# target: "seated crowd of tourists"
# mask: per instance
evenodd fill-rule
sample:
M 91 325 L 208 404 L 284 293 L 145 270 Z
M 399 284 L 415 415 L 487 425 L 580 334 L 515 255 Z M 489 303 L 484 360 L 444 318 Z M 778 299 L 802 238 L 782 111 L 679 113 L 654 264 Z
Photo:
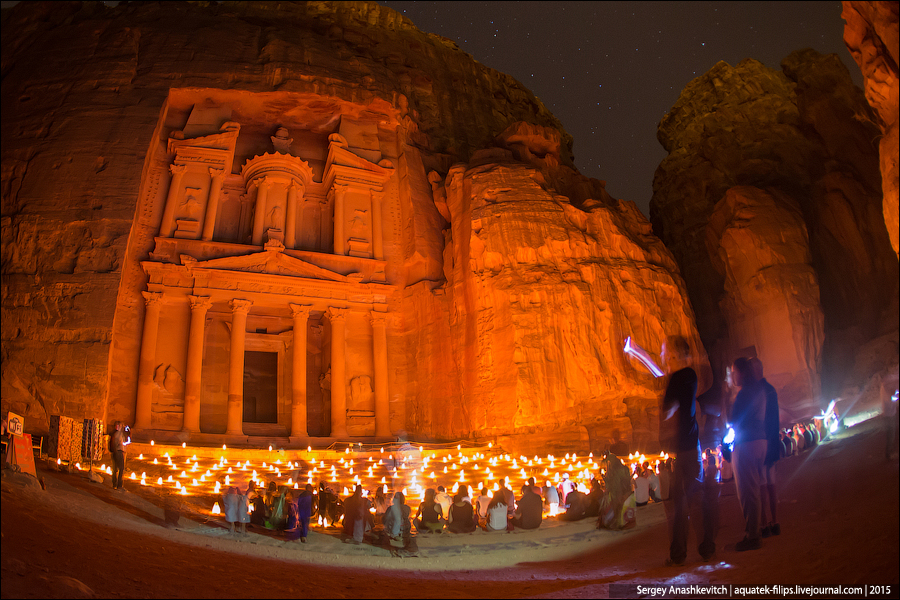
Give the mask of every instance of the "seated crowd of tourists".
M 633 508 L 662 500 L 666 496 L 671 465 L 662 464 L 659 473 L 646 462 L 631 471 L 614 455 L 608 454 L 599 477 L 591 478 L 590 487 L 573 482 L 567 472 L 556 485 L 547 480 L 540 486 L 532 476 L 521 488 L 518 497 L 503 479 L 492 494 L 486 487 L 476 491 L 465 485 L 460 485 L 452 496 L 443 485 L 425 490 L 423 500 L 414 515 L 402 492 L 386 495 L 383 486 L 377 486 L 373 494 L 364 494 L 362 486 L 357 485 L 352 494 L 342 499 L 324 480 L 316 493 L 311 484 L 302 489 L 294 489 L 271 482 L 264 488 L 259 488 L 251 481 L 245 493 L 235 486 L 225 489 L 223 496 L 226 518 L 234 532 L 235 523 L 240 523 L 244 532 L 247 523 L 269 529 L 284 531 L 290 539 L 306 542 L 311 518 L 326 526 L 341 527 L 344 542 L 361 544 L 366 535 L 380 537 L 394 548 L 406 547 L 413 530 L 421 534 L 487 532 L 510 532 L 516 529 L 533 530 L 540 527 L 546 514 L 564 521 L 576 521 L 588 518 L 597 518 L 599 527 L 617 529 L 634 526 Z

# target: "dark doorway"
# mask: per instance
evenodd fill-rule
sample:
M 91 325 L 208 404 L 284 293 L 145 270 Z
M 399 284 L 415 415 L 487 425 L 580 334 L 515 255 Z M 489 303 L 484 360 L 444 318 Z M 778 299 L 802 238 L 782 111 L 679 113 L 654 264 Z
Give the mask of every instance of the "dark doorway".
M 243 400 L 243 421 L 250 423 L 277 423 L 277 377 L 278 355 L 274 352 L 246 351 L 244 359 Z

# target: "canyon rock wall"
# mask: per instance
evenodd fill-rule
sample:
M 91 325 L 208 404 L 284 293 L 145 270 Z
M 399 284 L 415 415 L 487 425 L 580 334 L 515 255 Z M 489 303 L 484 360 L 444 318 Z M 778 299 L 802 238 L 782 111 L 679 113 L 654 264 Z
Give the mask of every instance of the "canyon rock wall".
M 735 338 L 728 314 L 737 306 L 751 307 L 723 273 L 759 270 L 758 276 L 748 272 L 740 279 L 764 282 L 776 289 L 754 310 L 776 310 L 791 317 L 793 331 L 808 330 L 792 337 L 798 360 L 759 353 L 768 373 L 783 373 L 782 360 L 794 365 L 794 376 L 810 379 L 811 390 L 819 388 L 815 378 L 826 376 L 822 383 L 827 394 L 839 389 L 857 350 L 872 339 L 896 329 L 897 267 L 881 212 L 881 188 L 873 114 L 836 55 L 824 56 L 806 49 L 784 59 L 781 73 L 749 59 L 733 67 L 722 61 L 689 84 L 659 126 L 658 139 L 669 153 L 656 172 L 650 213 L 654 228 L 678 260 L 698 317 L 698 327 L 719 381 L 738 349 L 761 352 L 763 341 L 783 334 L 774 319 L 766 331 L 747 332 Z M 773 244 L 778 238 L 803 240 L 808 236 L 811 259 L 787 261 L 796 265 L 811 264 L 815 274 L 795 269 L 793 282 L 783 280 L 784 272 L 767 281 Z M 713 214 L 729 205 L 728 194 L 743 196 L 742 186 L 753 186 L 753 196 L 766 197 L 765 203 L 755 203 L 754 218 L 748 222 L 730 217 L 712 226 Z M 749 228 L 746 248 L 720 244 L 723 230 Z M 793 218 L 781 223 L 776 216 L 783 210 L 802 216 L 802 223 Z M 798 410 L 815 404 L 811 398 L 794 398 Z M 817 328 L 819 309 L 824 316 L 824 340 Z M 816 344 L 822 344 L 821 362 L 815 367 Z M 747 320 L 759 324 L 766 320 L 745 314 Z M 753 233 L 765 221 L 768 233 Z M 776 212 L 766 218 L 764 204 Z M 806 290 L 791 297 L 788 290 Z
M 265 153 L 278 126 L 287 127 L 314 180 L 308 192 L 320 189 L 334 134 L 355 164 L 381 164 L 392 173 L 384 191 L 384 282 L 398 290 L 386 302 L 391 430 L 422 438 L 509 435 L 509 447 L 526 447 L 534 438 L 549 446 L 578 448 L 618 441 L 650 444 L 655 436 L 652 416 L 661 383 L 621 353 L 627 334 L 657 357 L 664 336 L 675 333 L 688 336 L 705 383 L 711 377 L 674 260 L 633 205 L 609 198 L 602 182 L 581 177 L 572 167 L 571 138 L 533 94 L 513 79 L 477 63 L 449 40 L 421 32 L 395 11 L 367 2 L 119 4 L 75 3 L 22 3 L 4 12 L 2 68 L 2 395 L 3 407 L 24 414 L 30 431 L 44 429 L 50 413 L 133 421 L 148 279 L 142 261 L 178 266 L 236 253 L 243 240 L 213 240 L 200 255 L 183 258 L 154 250 L 163 220 L 173 147 L 183 141 L 240 131 L 222 194 L 238 207 L 244 197 L 232 180 L 245 160 Z M 227 392 L 209 366 L 226 360 L 227 329 L 211 326 L 200 394 Z M 181 411 L 182 387 L 160 375 L 151 381 L 173 395 L 171 411 Z M 328 325 L 311 327 L 310 339 L 327 336 Z M 171 340 L 181 355 L 186 340 Z M 177 429 L 180 413 L 165 421 Z
M 526 438 L 558 431 L 554 447 L 577 447 L 585 434 L 593 451 L 619 440 L 643 449 L 655 446 L 657 434 L 656 402 L 663 383 L 622 352 L 624 340 L 630 336 L 651 353 L 660 365 L 659 350 L 668 335 L 683 335 L 690 341 L 704 391 L 712 381 L 682 281 L 672 258 L 633 203 L 615 201 L 597 187 L 598 200 L 572 201 L 579 191 L 598 185 L 570 170 L 568 177 L 551 147 L 556 131 L 518 124 L 498 137 L 497 147 L 475 154 L 470 163 L 454 165 L 444 179 L 433 177 L 436 203 L 445 205 L 449 220 L 444 258 L 446 285 L 437 289 L 417 288 L 404 299 L 418 308 L 413 314 L 427 316 L 421 306 L 441 306 L 447 317 L 438 331 L 419 327 L 410 332 L 412 348 L 431 348 L 443 337 L 450 345 L 427 361 L 418 361 L 413 375 L 427 381 L 432 370 L 445 373 L 408 408 L 414 429 L 448 431 L 459 437 L 513 434 L 503 443 L 527 448 Z
M 879 143 L 880 162 L 883 192 L 883 214 L 895 254 L 900 252 L 900 212 L 897 205 L 900 194 L 900 128 L 900 74 L 897 69 L 900 61 L 900 7 L 897 2 L 886 1 L 870 2 L 844 1 L 842 17 L 845 21 L 844 36 L 845 43 L 861 70 L 864 78 L 866 99 L 877 115 L 877 121 L 882 133 Z

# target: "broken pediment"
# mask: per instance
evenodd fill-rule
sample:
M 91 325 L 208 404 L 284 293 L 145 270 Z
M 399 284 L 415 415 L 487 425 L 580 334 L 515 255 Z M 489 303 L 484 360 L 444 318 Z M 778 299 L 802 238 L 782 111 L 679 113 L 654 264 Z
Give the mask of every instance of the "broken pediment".
M 282 251 L 283 247 L 270 245 L 263 251 L 246 255 L 220 258 L 204 261 L 182 261 L 190 270 L 217 270 L 246 272 L 342 282 L 352 282 L 348 277 L 286 254 Z
M 218 133 L 203 136 L 187 138 L 183 131 L 178 132 L 174 132 L 168 141 L 168 153 L 174 154 L 189 148 L 200 148 L 214 150 L 221 150 L 233 154 L 235 147 L 236 141 L 240 131 L 240 124 L 232 121 L 226 121 L 221 127 Z

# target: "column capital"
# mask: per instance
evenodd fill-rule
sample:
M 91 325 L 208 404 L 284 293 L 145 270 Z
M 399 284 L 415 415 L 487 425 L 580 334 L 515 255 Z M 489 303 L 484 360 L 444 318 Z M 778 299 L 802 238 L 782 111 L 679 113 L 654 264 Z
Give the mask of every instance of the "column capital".
M 188 296 L 190 303 L 192 312 L 197 311 L 201 311 L 205 312 L 211 307 L 212 303 L 211 299 L 207 296 L 195 296 L 191 295 Z
M 303 182 L 295 179 L 292 179 L 288 187 L 289 192 L 300 193 L 305 192 L 305 186 Z
M 387 313 L 372 311 L 368 313 L 368 315 L 370 322 L 373 326 L 386 326 L 390 319 L 391 315 Z
M 246 315 L 250 310 L 253 303 L 251 300 L 241 299 L 232 299 L 229 303 L 232 308 L 233 313 L 242 313 Z
M 183 165 L 172 164 L 168 167 L 172 175 L 182 175 L 186 172 L 187 166 Z
M 208 169 L 210 177 L 214 178 L 219 177 L 223 177 L 225 174 L 225 168 L 215 168 L 211 167 Z
M 158 306 L 162 304 L 165 300 L 163 292 L 155 292 L 143 291 L 141 293 L 143 297 L 145 302 L 145 306 L 149 307 L 152 306 Z
M 346 308 L 328 307 L 326 311 L 327 318 L 332 322 L 337 321 L 341 322 L 345 321 L 351 309 Z
M 370 188 L 370 193 L 372 200 L 376 201 L 380 203 L 383 201 L 385 195 L 383 191 L 377 191 L 373 189 Z
M 308 319 L 312 305 L 304 305 L 289 303 L 289 305 L 291 312 L 293 318 L 304 318 Z
M 349 186 L 345 184 L 333 183 L 333 189 L 336 195 L 339 196 L 339 199 L 343 199 L 344 196 L 349 187 Z

